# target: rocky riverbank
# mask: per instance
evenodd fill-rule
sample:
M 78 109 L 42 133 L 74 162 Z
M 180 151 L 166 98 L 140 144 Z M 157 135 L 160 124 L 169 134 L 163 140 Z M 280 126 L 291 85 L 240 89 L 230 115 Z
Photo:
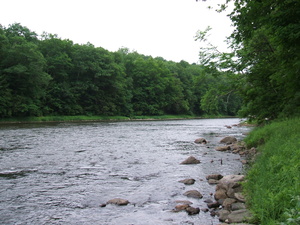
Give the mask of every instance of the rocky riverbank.
M 197 188 L 190 190 L 184 192 L 181 200 L 176 200 L 174 208 L 169 210 L 175 213 L 184 211 L 190 216 L 201 213 L 208 213 L 213 217 L 217 217 L 222 224 L 223 225 L 232 223 L 241 225 L 249 222 L 252 216 L 250 211 L 247 209 L 245 197 L 243 196 L 241 183 L 245 180 L 245 176 L 240 174 L 231 174 L 227 175 L 223 174 L 208 174 L 206 177 L 206 182 L 215 187 L 215 193 L 201 193 Z M 229 152 L 233 154 L 239 154 L 241 157 L 240 162 L 247 165 L 256 153 L 256 148 L 249 149 L 248 150 L 243 142 L 239 142 L 235 137 L 228 136 L 219 140 L 219 145 L 212 149 L 210 145 L 206 147 L 213 151 Z M 125 199 L 114 198 L 99 206 L 104 207 L 108 204 L 114 204 L 122 206 L 129 204 L 134 204 Z M 189 156 L 183 161 L 178 164 L 189 166 L 190 165 L 200 164 L 201 160 L 193 156 Z M 188 178 L 177 181 L 192 188 L 196 180 L 205 182 L 199 178 L 195 177 L 193 178 Z M 205 203 L 207 207 L 202 207 L 192 206 L 196 202 L 189 201 L 189 197 L 197 201 L 201 201 Z M 197 144 L 205 146 L 210 142 L 204 138 L 199 138 L 194 141 Z M 209 198 L 203 198 L 203 196 L 212 196 Z M 220 163 L 223 163 L 221 158 Z

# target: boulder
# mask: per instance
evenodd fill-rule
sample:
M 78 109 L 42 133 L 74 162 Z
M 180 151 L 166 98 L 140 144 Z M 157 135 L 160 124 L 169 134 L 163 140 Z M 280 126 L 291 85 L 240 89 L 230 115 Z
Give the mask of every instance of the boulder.
M 205 177 L 207 178 L 205 179 L 210 180 L 210 179 L 219 180 L 223 178 L 224 177 L 220 174 L 211 174 Z
M 124 205 L 130 204 L 129 203 L 129 201 L 125 199 L 117 198 L 115 198 L 110 200 L 106 203 L 108 204 L 112 204 L 121 205 L 119 206 Z
M 224 208 L 222 209 L 231 210 L 231 208 L 232 204 L 236 202 L 236 199 L 230 198 L 226 198 L 223 202 L 222 207 Z
M 200 210 L 199 208 L 195 208 L 190 206 L 186 208 L 185 211 L 190 215 L 192 215 L 199 214 Z
M 191 185 L 195 183 L 195 179 L 186 179 L 178 181 L 181 183 L 184 183 L 186 185 Z
M 209 203 L 208 202 L 207 207 L 210 208 L 219 208 L 220 204 L 218 201 L 213 201 L 215 202 Z
M 231 144 L 235 143 L 236 141 L 237 143 L 237 139 L 236 138 L 231 136 L 226 136 L 228 137 L 223 137 L 225 138 L 221 139 L 220 143 Z
M 200 162 L 201 161 L 192 156 L 188 157 L 187 159 L 180 163 L 183 164 L 199 164 Z
M 220 151 L 225 151 L 230 150 L 230 146 L 228 145 L 226 146 L 219 146 L 215 147 L 215 150 Z
M 245 198 L 242 193 L 238 192 L 236 193 L 234 193 L 234 197 L 239 201 L 245 203 L 246 199 L 245 201 Z
M 244 203 L 240 202 L 235 202 L 237 203 L 233 203 L 231 206 L 231 210 L 234 211 L 242 209 L 246 209 L 246 205 Z
M 241 192 L 242 187 L 240 183 L 238 183 L 244 180 L 244 175 L 227 175 L 222 178 L 217 185 L 216 188 L 215 199 L 217 192 L 220 196 L 224 192 L 226 196 L 232 198 L 236 198 L 235 195 L 237 193 Z M 218 196 L 217 196 L 218 198 L 220 197 Z
M 230 211 L 226 210 L 222 209 L 224 210 L 220 210 L 218 213 L 219 220 L 222 222 L 225 222 L 227 220 L 230 213 Z
M 199 191 L 195 190 L 191 190 L 186 192 L 182 195 L 184 195 L 188 197 L 196 198 L 201 199 L 203 196 Z
M 194 143 L 201 144 L 207 144 L 207 143 L 206 139 L 202 138 L 199 138 L 195 140 Z
M 222 189 L 218 189 L 218 191 L 217 189 L 214 195 L 214 198 L 217 200 L 221 199 L 225 199 L 229 197 L 226 195 L 226 190 Z
M 220 180 L 218 185 L 217 185 L 216 189 L 223 189 L 228 190 L 230 186 L 233 188 L 237 187 L 238 185 L 239 187 L 239 182 L 243 181 L 245 177 L 244 175 L 228 175 L 226 176 L 225 176 Z
M 180 204 L 175 206 L 175 210 L 172 211 L 177 212 L 182 211 L 187 209 L 185 208 L 187 208 L 191 205 L 187 204 Z
M 208 182 L 210 184 L 218 184 L 219 182 L 219 180 L 211 179 L 209 179 Z
M 252 215 L 249 210 L 245 209 L 241 209 L 241 210 L 232 211 L 228 216 L 228 219 L 229 223 L 236 223 L 247 222 L 251 219 Z

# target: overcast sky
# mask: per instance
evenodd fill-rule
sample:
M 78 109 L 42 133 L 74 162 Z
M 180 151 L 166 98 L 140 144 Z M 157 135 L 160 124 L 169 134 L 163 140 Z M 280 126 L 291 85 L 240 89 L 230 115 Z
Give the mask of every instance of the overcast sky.
M 33 31 L 41 35 L 43 31 L 50 33 L 55 34 L 64 39 L 70 39 L 76 43 L 83 44 L 89 42 L 93 44 L 97 47 L 102 47 L 110 51 L 116 51 L 121 47 L 126 47 L 141 54 L 148 55 L 155 57 L 159 56 L 169 60 L 178 62 L 184 60 L 190 63 L 197 62 L 200 43 L 193 40 L 197 30 L 204 30 L 208 25 L 213 28 L 210 41 L 215 45 L 220 47 L 221 50 L 225 50 L 224 40 L 232 31 L 230 20 L 224 13 L 220 14 L 206 8 L 210 5 L 224 2 L 224 0 L 209 0 L 205 2 L 193 0 L 75 0 L 0 0 L 0 24 L 6 27 L 10 24 L 17 22 Z

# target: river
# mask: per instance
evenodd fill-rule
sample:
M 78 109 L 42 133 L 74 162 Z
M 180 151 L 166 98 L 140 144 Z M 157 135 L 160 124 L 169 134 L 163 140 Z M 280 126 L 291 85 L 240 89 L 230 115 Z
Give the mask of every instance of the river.
M 0 224 L 68 224 L 133 225 L 185 224 L 206 225 L 219 224 L 218 218 L 211 217 L 209 213 L 200 212 L 199 214 L 191 216 L 184 212 L 172 212 L 176 200 L 188 200 L 193 202 L 193 207 L 206 208 L 204 200 L 211 198 L 210 193 L 214 192 L 215 186 L 207 184 L 205 176 L 214 173 L 220 173 L 224 175 L 240 173 L 243 168 L 238 155 L 214 151 L 222 137 L 233 135 L 239 140 L 244 138 L 243 134 L 250 128 L 233 126 L 230 130 L 224 126 L 239 123 L 240 119 L 199 119 L 193 120 L 144 121 L 110 122 L 56 123 L 0 125 Z M 108 205 L 104 207 L 99 206 L 116 197 L 128 199 L 131 203 L 125 206 Z M 182 194 L 191 189 L 199 190 L 203 195 L 203 200 L 188 198 Z M 201 160 L 201 164 L 191 165 L 179 164 L 189 156 L 193 156 Z M 187 186 L 177 181 L 190 177 L 196 180 L 195 184 Z M 209 142 L 207 145 L 195 144 L 194 140 L 202 136 Z

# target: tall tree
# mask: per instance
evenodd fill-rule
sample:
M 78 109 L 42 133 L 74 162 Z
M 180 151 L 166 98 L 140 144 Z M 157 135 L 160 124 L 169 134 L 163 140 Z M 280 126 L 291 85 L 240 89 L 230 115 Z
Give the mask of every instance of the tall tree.
M 41 99 L 44 95 L 46 86 L 50 80 L 50 76 L 44 70 L 46 62 L 43 56 L 39 50 L 36 44 L 35 34 L 29 30 L 29 29 L 18 24 L 14 24 L 3 31 L 7 38 L 8 39 L 2 38 L 2 41 L 5 43 L 2 47 L 1 72 L 1 78 L 2 84 L 7 88 L 7 95 L 11 94 L 11 103 L 9 107 L 9 114 L 13 116 L 29 116 L 42 114 L 40 107 L 40 103 Z
M 246 74 L 246 82 L 243 89 L 246 105 L 242 111 L 245 116 L 251 115 L 261 120 L 268 116 L 269 119 L 288 116 L 300 115 L 300 85 L 299 78 L 300 62 L 300 2 L 297 0 L 266 0 L 262 1 L 246 0 L 234 0 L 235 8 L 230 16 L 236 29 L 232 35 L 233 41 L 233 45 L 236 49 L 242 65 L 244 65 L 244 71 Z

